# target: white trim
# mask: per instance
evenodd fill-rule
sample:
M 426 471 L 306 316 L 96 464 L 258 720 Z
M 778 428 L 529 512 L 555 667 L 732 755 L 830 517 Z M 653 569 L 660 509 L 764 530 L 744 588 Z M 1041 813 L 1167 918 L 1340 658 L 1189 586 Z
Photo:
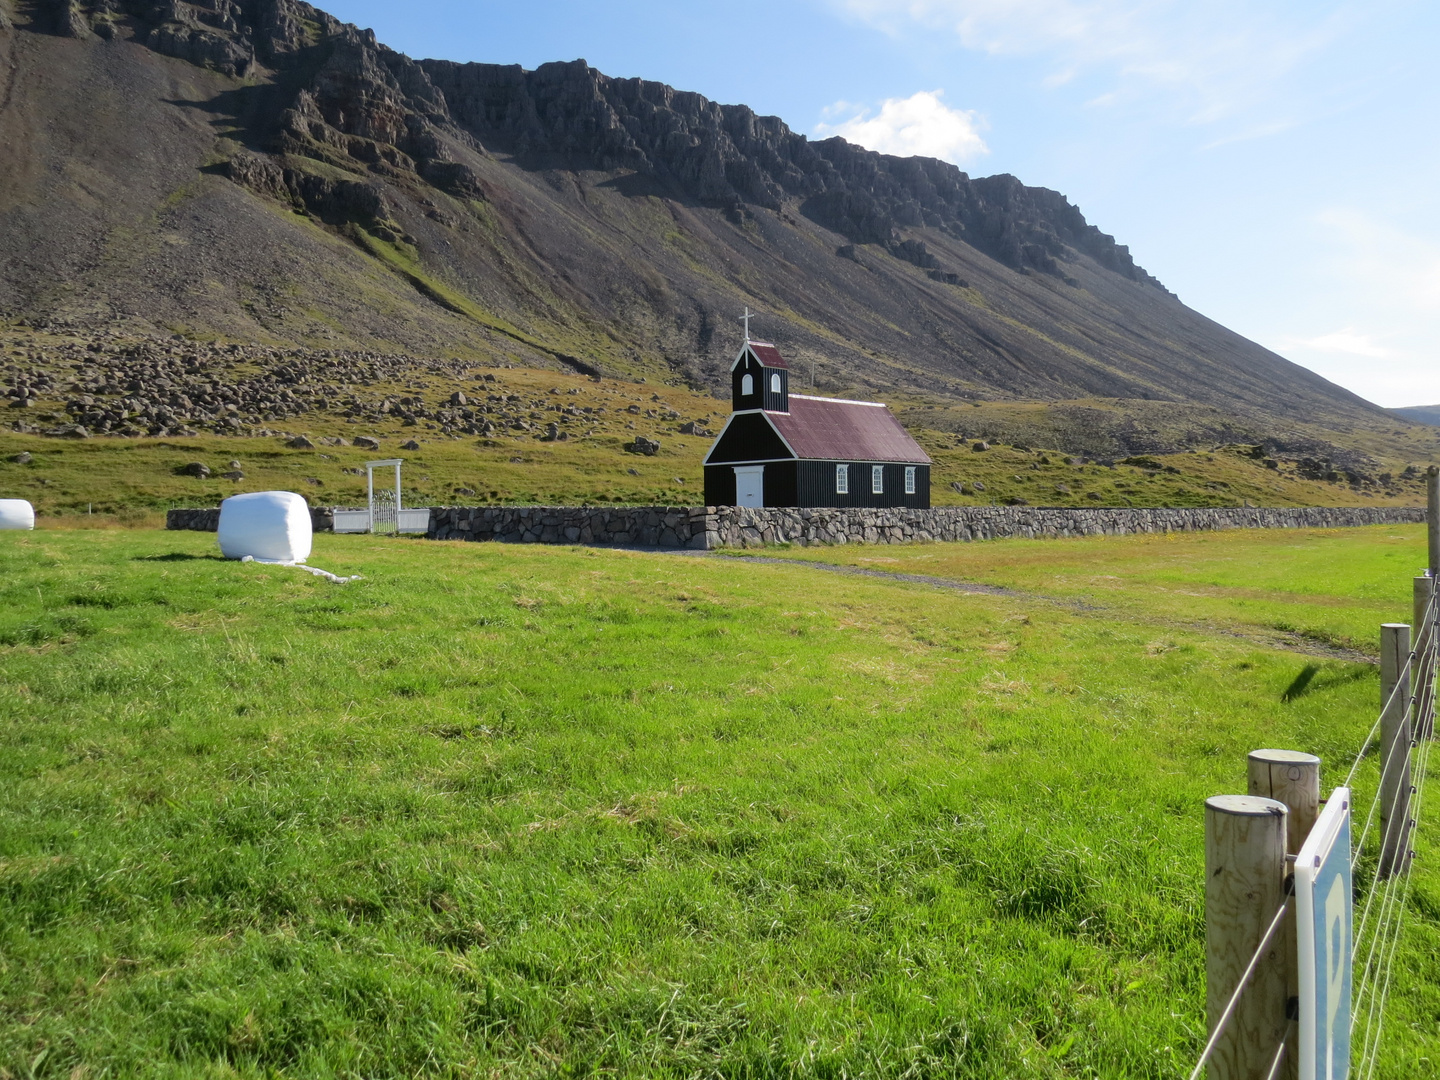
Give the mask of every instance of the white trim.
M 884 464 L 871 464 L 871 494 L 881 495 L 885 493 L 884 488 Z
M 835 468 L 835 494 L 849 494 L 849 463 L 836 463 Z M 843 488 L 841 481 L 843 477 Z
M 828 402 L 851 405 L 861 405 L 873 407 L 888 408 L 886 404 L 882 402 L 863 401 L 848 399 L 842 399 L 823 397 L 811 395 L 803 395 L 791 393 L 789 397 L 805 400 Z
M 766 459 L 770 460 L 801 460 L 799 456 L 781 433 L 769 419 L 764 409 L 751 409 L 732 412 L 729 418 L 702 460 L 702 466 L 711 464 L 710 458 L 722 439 L 737 416 L 758 414 L 765 418 L 767 423 L 791 455 L 791 459 Z M 712 464 L 722 464 L 727 465 L 734 463 L 728 462 L 716 462 Z
M 904 476 L 904 494 L 909 495 L 917 494 L 918 481 L 917 466 L 913 465 L 906 465 Z

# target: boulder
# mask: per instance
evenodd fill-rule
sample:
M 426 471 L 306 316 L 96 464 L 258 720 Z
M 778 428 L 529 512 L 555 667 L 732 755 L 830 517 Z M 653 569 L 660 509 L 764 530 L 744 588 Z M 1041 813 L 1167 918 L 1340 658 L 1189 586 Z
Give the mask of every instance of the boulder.
M 380 450 L 380 443 L 375 438 L 366 436 L 357 436 L 351 441 L 354 447 L 370 450 Z
M 13 455 L 9 459 L 11 463 L 22 465 L 26 465 L 31 463 L 33 459 L 29 452 L 23 452 Z
M 987 451 L 991 448 L 988 442 L 978 440 L 971 445 L 972 452 L 980 452 Z
M 648 456 L 653 456 L 660 450 L 661 444 L 655 440 L 648 439 L 642 436 L 636 436 L 634 442 L 625 446 L 629 452 L 641 454 Z
M 204 463 L 198 462 L 190 462 L 180 467 L 176 470 L 177 474 L 203 479 L 210 477 L 212 471 Z
M 312 449 L 316 446 L 311 440 L 303 435 L 296 435 L 285 442 L 287 447 L 295 449 Z
M 409 451 L 420 450 L 420 445 L 415 439 L 410 439 L 400 445 L 400 449 Z

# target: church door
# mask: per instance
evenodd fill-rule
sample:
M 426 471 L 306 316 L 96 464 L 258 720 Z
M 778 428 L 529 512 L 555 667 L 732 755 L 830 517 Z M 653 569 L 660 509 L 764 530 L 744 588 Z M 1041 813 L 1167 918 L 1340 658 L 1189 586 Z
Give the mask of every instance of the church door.
M 763 487 L 764 466 L 738 466 L 734 469 L 736 477 L 736 506 L 760 508 L 764 506 Z

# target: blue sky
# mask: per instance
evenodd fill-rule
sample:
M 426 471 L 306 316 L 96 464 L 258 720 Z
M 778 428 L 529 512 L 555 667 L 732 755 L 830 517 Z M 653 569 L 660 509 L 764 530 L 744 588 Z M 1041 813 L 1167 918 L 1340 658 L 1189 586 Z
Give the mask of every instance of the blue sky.
M 1440 404 L 1440 94 L 1435 51 L 1440 39 L 1440 5 L 1431 0 L 798 0 L 733 0 L 729 3 L 409 0 L 330 0 L 320 5 L 409 55 L 525 65 L 581 58 L 613 77 L 640 76 L 782 117 L 796 130 L 819 137 L 837 132 L 886 153 L 924 152 L 953 161 L 975 176 L 1003 172 L 1064 193 L 1099 227 L 1130 246 L 1138 261 L 1195 309 L 1380 404 Z

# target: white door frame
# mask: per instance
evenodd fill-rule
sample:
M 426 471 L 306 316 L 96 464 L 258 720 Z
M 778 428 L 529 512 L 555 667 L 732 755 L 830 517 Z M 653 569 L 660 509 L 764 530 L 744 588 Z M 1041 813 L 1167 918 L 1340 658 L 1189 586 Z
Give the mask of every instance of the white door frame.
M 764 507 L 764 465 L 753 466 L 733 466 L 736 478 L 736 505 L 760 508 Z M 752 493 L 759 500 L 754 502 L 743 501 L 742 491 L 748 494 Z M 753 477 L 753 484 L 743 482 L 751 480 Z

